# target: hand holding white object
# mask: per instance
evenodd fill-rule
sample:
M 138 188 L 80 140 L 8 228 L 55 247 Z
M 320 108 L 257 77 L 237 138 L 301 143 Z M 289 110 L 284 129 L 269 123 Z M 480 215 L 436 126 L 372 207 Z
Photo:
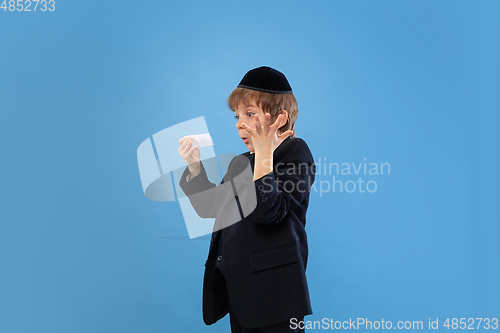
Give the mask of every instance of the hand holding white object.
M 189 179 L 191 179 L 198 175 L 200 171 L 200 147 L 193 147 L 193 138 L 188 137 L 184 137 L 179 140 L 179 147 L 178 152 L 181 157 L 187 164 L 190 172 L 190 175 Z

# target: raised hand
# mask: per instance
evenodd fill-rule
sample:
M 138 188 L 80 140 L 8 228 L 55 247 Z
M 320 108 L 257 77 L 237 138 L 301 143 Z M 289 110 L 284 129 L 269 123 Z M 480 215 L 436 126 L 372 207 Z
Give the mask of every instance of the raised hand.
M 283 119 L 283 115 L 279 114 L 276 120 L 273 124 L 270 124 L 271 120 L 270 114 L 266 113 L 264 118 L 264 123 L 262 125 L 258 114 L 254 114 L 256 128 L 254 129 L 243 123 L 242 126 L 251 136 L 254 149 L 256 154 L 260 152 L 267 154 L 270 152 L 272 153 L 288 136 L 293 135 L 293 131 L 289 130 L 281 134 L 277 133 L 281 123 Z
M 281 123 L 284 118 L 282 114 L 280 114 L 272 125 L 270 123 L 270 114 L 265 114 L 264 124 L 262 125 L 258 114 L 254 114 L 256 129 L 250 127 L 244 123 L 241 126 L 251 135 L 255 155 L 254 174 L 254 180 L 260 179 L 260 178 L 273 171 L 273 152 L 287 137 L 293 134 L 292 129 L 278 135 L 277 133 Z

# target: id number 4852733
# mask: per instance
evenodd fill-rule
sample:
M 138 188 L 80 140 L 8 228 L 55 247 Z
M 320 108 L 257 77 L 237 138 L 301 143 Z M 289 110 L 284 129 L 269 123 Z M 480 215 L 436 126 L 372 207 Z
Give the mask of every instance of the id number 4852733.
M 12 11 L 10 12 L 17 11 L 55 11 L 55 0 L 48 0 L 50 1 L 44 0 L 3 0 L 2 5 L 1 3 L 0 9 L 3 9 L 5 11 Z
M 447 318 L 443 325 L 445 327 L 448 329 L 481 329 L 479 328 L 486 329 L 498 329 L 499 327 L 497 318 Z

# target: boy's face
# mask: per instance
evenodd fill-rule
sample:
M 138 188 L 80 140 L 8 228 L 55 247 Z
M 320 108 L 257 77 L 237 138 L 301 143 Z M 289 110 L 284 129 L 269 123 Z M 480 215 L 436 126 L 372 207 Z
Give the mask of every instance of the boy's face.
M 235 112 L 235 116 L 237 120 L 236 126 L 239 135 L 243 142 L 247 147 L 250 152 L 255 152 L 253 147 L 251 135 L 246 130 L 242 128 L 241 124 L 244 123 L 250 127 L 255 129 L 256 128 L 254 115 L 258 114 L 261 121 L 265 118 L 265 114 L 263 110 L 252 101 L 247 105 L 240 103 Z

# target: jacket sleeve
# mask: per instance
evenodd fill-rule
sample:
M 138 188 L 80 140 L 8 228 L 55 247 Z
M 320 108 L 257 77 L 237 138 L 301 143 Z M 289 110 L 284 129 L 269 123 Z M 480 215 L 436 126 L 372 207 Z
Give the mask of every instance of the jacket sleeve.
M 257 206 L 251 215 L 253 223 L 264 224 L 269 224 L 278 223 L 284 220 L 286 215 L 293 212 L 294 210 L 307 209 L 307 206 L 310 190 L 315 178 L 315 164 L 311 153 L 306 143 L 302 139 L 297 138 L 290 140 L 286 140 L 282 144 L 286 143 L 284 147 L 278 146 L 279 152 L 273 156 L 274 167 L 273 171 L 260 178 L 254 182 L 255 188 L 257 195 Z
M 186 169 L 182 175 L 180 180 L 179 185 L 190 201 L 197 214 L 202 218 L 215 218 L 218 211 L 223 202 L 222 202 L 227 195 L 228 190 L 232 191 L 230 183 L 222 183 L 218 186 L 210 182 L 208 178 L 202 162 L 200 162 L 200 173 L 195 177 L 186 182 L 186 178 L 189 174 L 189 170 L 186 166 Z

